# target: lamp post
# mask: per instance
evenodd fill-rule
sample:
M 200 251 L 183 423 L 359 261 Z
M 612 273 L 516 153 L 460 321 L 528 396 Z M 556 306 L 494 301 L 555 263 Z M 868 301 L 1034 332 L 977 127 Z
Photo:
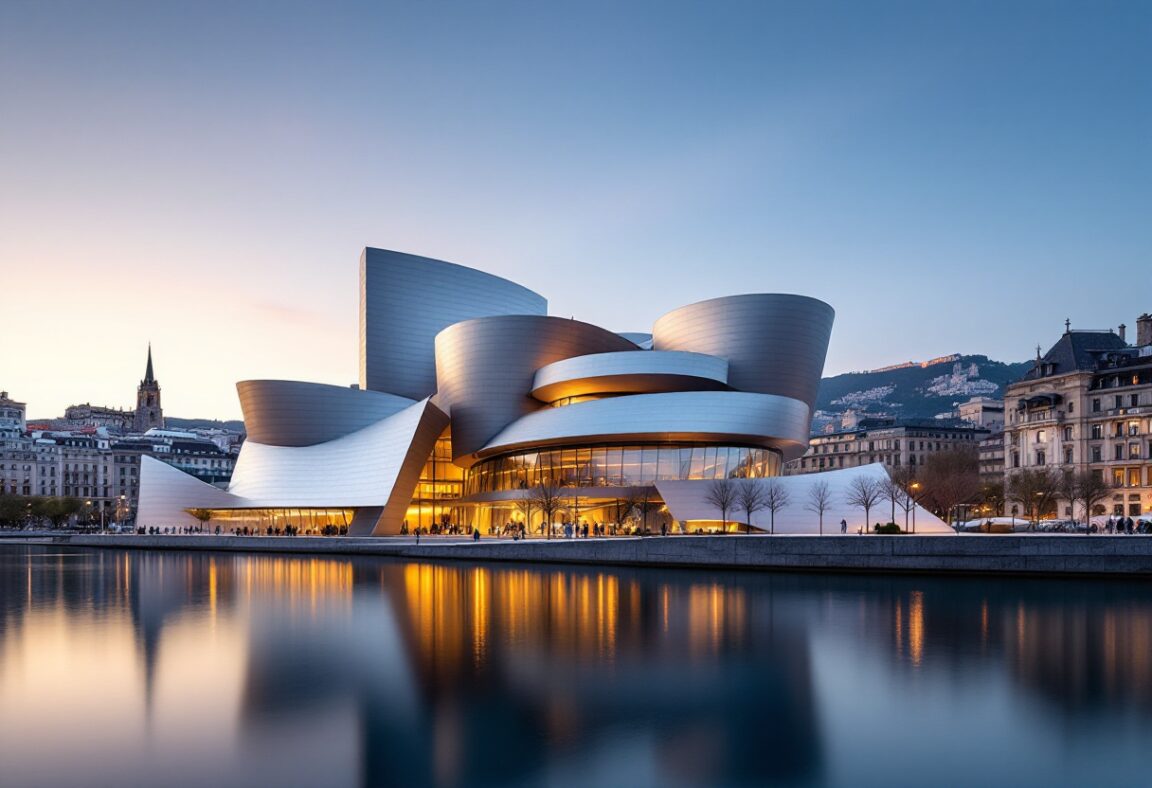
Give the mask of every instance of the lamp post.
M 913 505 L 912 510 L 912 533 L 916 534 L 916 508 L 918 504 L 917 497 L 917 493 L 921 485 L 917 482 L 913 481 L 910 486 L 910 490 L 912 491 L 912 501 Z

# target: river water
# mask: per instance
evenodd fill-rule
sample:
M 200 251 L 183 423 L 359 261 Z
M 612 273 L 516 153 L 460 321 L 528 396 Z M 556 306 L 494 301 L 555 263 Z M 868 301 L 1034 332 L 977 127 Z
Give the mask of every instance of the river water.
M 1152 586 L 1144 582 L 807 575 L 420 563 L 386 560 L 0 546 L 0 785 L 9 786 L 709 785 L 884 786 L 962 785 L 1051 786 L 1152 784 Z

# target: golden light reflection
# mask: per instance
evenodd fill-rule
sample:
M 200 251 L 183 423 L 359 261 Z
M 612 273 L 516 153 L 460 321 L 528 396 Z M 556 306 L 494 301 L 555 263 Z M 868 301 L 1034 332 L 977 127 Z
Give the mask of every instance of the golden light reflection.
M 924 647 L 924 610 L 923 591 L 913 591 L 910 600 L 908 629 L 909 643 L 909 653 L 913 665 L 920 665 L 922 660 Z
M 307 609 L 313 616 L 319 612 L 321 601 L 327 606 L 333 603 L 350 604 L 353 587 L 353 566 L 346 561 L 315 558 L 261 557 L 235 559 L 243 562 L 244 595 L 248 600 L 257 595 L 266 595 L 281 605 L 286 605 L 292 610 Z
M 688 590 L 687 613 L 689 636 L 689 654 L 697 661 L 717 654 L 726 637 L 732 638 L 734 644 L 738 644 L 746 625 L 746 613 L 743 589 L 711 585 L 692 585 Z

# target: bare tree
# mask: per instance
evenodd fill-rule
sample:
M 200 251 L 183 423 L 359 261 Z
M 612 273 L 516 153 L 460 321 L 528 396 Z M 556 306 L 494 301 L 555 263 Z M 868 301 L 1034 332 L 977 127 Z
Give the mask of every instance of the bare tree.
M 1111 493 L 1111 488 L 1100 473 L 1092 470 L 1085 469 L 1073 474 L 1069 474 L 1072 478 L 1071 500 L 1074 512 L 1077 501 L 1082 504 L 1085 516 L 1086 534 L 1090 534 L 1092 508 Z
M 765 506 L 770 512 L 770 533 L 775 534 L 774 523 L 777 512 L 785 507 L 789 504 L 791 496 L 787 489 L 775 478 L 768 480 L 764 488 L 764 502 Z
M 737 504 L 737 488 L 733 480 L 726 478 L 713 481 L 709 486 L 705 500 L 720 511 L 722 520 L 722 531 L 726 531 L 728 514 Z
M 844 498 L 849 505 L 863 508 L 865 515 L 865 530 L 870 532 L 870 510 L 884 499 L 884 493 L 882 483 L 875 479 L 859 476 L 851 480 Z
M 957 448 L 930 455 L 922 467 L 922 479 L 926 496 L 930 500 L 937 512 L 947 518 L 962 505 L 974 502 L 980 491 L 979 464 L 977 452 L 974 447 Z
M 1008 479 L 1007 490 L 1008 499 L 1021 505 L 1032 521 L 1031 529 L 1035 530 L 1042 514 L 1048 511 L 1059 494 L 1063 485 L 1062 475 L 1051 468 L 1040 467 L 1022 469 L 1013 473 Z
M 551 539 L 553 519 L 556 513 L 564 508 L 563 485 L 550 480 L 542 480 L 530 489 L 527 496 L 531 501 L 531 505 L 541 512 L 543 518 L 542 523 L 546 530 L 547 538 Z
M 753 515 L 758 511 L 763 510 L 767 505 L 765 490 L 757 480 L 746 478 L 738 481 L 736 505 L 746 513 L 747 523 L 747 533 L 750 533 Z
M 900 487 L 900 494 L 894 503 L 900 507 L 904 514 L 905 532 L 909 532 L 909 516 L 913 511 L 917 503 L 916 494 L 920 486 L 915 477 L 915 467 L 906 465 L 890 469 L 890 480 Z
M 891 505 L 890 522 L 895 523 L 895 514 L 897 506 L 903 507 L 903 500 L 907 497 L 907 493 L 903 486 L 893 478 L 890 477 L 880 481 L 882 491 L 884 500 L 888 501 Z
M 1067 511 L 1071 516 L 1074 525 L 1077 521 L 1075 515 L 1075 506 L 1077 498 L 1077 480 L 1075 472 L 1070 468 L 1066 468 L 1059 471 L 1059 483 L 1057 492 L 1057 496 L 1068 501 Z
M 819 533 L 823 536 L 823 517 L 825 513 L 831 505 L 832 501 L 832 495 L 829 485 L 826 481 L 820 480 L 810 486 L 808 492 L 807 501 L 804 507 L 808 510 L 818 514 L 819 522 Z
M 531 532 L 531 515 L 534 508 L 534 502 L 530 490 L 523 493 L 516 501 L 516 507 L 524 515 L 524 523 L 525 535 Z
M 634 509 L 639 513 L 644 500 L 637 487 L 629 487 L 624 489 L 623 495 L 616 499 L 616 523 L 618 527 L 623 528 L 624 522 Z

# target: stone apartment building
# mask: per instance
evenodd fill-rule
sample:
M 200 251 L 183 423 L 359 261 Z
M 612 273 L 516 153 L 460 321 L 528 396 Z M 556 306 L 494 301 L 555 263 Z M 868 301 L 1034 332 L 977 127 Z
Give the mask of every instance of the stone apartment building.
M 1037 357 L 1030 372 L 1006 389 L 1005 482 L 1019 469 L 1051 466 L 1068 471 L 1091 470 L 1109 483 L 1115 490 L 1104 503 L 1104 512 L 1136 517 L 1152 512 L 1152 462 L 1148 459 L 1152 446 L 1152 315 L 1146 313 L 1137 318 L 1135 344 L 1126 342 L 1126 328 L 1122 324 L 1117 331 L 1072 330 L 1067 322 L 1064 333 L 1046 354 Z M 1071 506 L 1065 501 L 1058 503 L 1063 516 L 1072 515 Z
M 972 426 L 956 426 L 944 424 L 938 420 L 919 420 L 860 419 L 855 429 L 812 436 L 808 450 L 802 458 L 784 464 L 785 475 L 804 474 L 881 462 L 891 468 L 921 466 L 932 454 L 960 447 L 975 448 L 980 440 L 988 436 L 988 430 Z

